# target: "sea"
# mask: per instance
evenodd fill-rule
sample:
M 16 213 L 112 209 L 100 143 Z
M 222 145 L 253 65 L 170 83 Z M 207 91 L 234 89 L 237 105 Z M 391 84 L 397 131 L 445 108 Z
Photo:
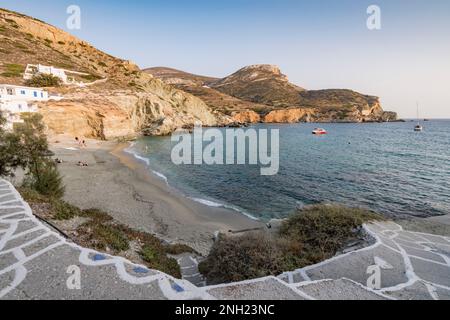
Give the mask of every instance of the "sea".
M 414 132 L 415 121 L 388 123 L 353 123 L 319 124 L 309 123 L 276 125 L 268 124 L 257 124 L 251 129 L 279 129 L 279 173 L 272 176 L 262 176 L 259 165 L 175 165 L 171 159 L 172 148 L 177 144 L 168 137 L 144 137 L 133 143 L 127 151 L 146 164 L 150 171 L 185 196 L 208 206 L 229 208 L 240 212 L 254 219 L 265 221 L 275 218 L 285 218 L 297 209 L 307 205 L 323 203 L 336 203 L 348 206 L 366 208 L 391 217 L 405 217 L 409 216 L 426 217 L 450 214 L 450 120 L 433 120 L 422 123 L 424 132 Z M 323 127 L 328 131 L 328 135 L 314 136 L 311 132 L 317 127 Z

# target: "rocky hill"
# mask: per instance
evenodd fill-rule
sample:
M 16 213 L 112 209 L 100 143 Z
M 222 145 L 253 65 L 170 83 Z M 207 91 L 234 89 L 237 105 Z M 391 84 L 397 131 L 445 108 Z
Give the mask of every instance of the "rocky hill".
M 170 84 L 201 99 L 213 110 L 232 117 L 233 121 L 242 123 L 249 122 L 261 122 L 260 114 L 269 113 L 273 108 L 267 105 L 243 100 L 219 91 L 210 87 L 210 84 L 220 80 L 217 78 L 200 76 L 169 68 L 160 67 L 144 69 L 144 71 L 164 81 L 165 83 Z
M 108 139 L 127 136 L 132 137 L 142 133 L 152 135 L 166 135 L 181 127 L 192 127 L 196 121 L 201 121 L 204 126 L 221 126 L 233 123 L 324 121 L 350 121 L 354 122 L 392 120 L 396 118 L 395 113 L 385 113 L 381 107 L 378 98 L 364 95 L 348 90 L 329 90 L 309 91 L 292 84 L 278 67 L 267 65 L 248 66 L 223 79 L 195 75 L 173 69 L 159 67 L 142 71 L 134 63 L 114 57 L 95 48 L 90 44 L 40 20 L 0 8 L 0 83 L 24 85 L 23 74 L 27 64 L 42 64 L 84 73 L 77 76 L 77 80 L 88 83 L 83 86 L 73 85 L 47 89 L 52 93 L 63 94 L 64 100 L 39 104 L 50 134 L 63 133 L 95 138 Z
M 27 64 L 42 64 L 79 72 L 87 73 L 82 80 L 89 82 L 102 79 L 90 86 L 81 87 L 75 86 L 47 89 L 52 92 L 63 94 L 65 99 L 40 104 L 40 112 L 44 114 L 44 119 L 51 134 L 64 132 L 82 136 L 98 138 L 112 138 L 125 136 L 134 136 L 142 132 L 149 134 L 163 135 L 168 134 L 180 127 L 193 125 L 195 121 L 202 121 L 206 127 L 230 123 L 230 119 L 214 112 L 200 99 L 177 89 L 143 72 L 132 62 L 116 58 L 97 49 L 85 42 L 57 28 L 36 19 L 0 8 L 0 83 L 4 83 L 20 85 L 24 83 L 23 73 Z
M 303 121 L 332 122 L 356 122 L 389 121 L 396 120 L 397 114 L 390 112 L 386 112 L 382 109 L 378 97 L 360 94 L 351 90 L 340 89 L 322 90 L 307 90 L 289 82 L 287 76 L 283 74 L 277 66 L 267 65 L 253 65 L 241 69 L 235 73 L 222 79 L 206 78 L 195 75 L 185 78 L 185 72 L 170 69 L 170 81 L 180 89 L 191 93 L 202 99 L 213 109 L 233 115 L 234 120 L 243 119 L 249 119 L 248 114 L 255 120 L 259 119 L 264 122 L 299 122 Z M 161 76 L 152 69 L 145 70 L 157 77 Z M 166 82 L 167 78 L 161 77 Z
M 304 89 L 290 83 L 286 75 L 282 74 L 280 70 L 277 66 L 267 65 L 253 65 L 241 69 L 235 73 L 220 80 L 211 83 L 211 87 L 219 91 L 241 99 L 247 101 L 264 104 L 276 107 L 289 107 L 298 105 L 298 99 L 299 95 Z

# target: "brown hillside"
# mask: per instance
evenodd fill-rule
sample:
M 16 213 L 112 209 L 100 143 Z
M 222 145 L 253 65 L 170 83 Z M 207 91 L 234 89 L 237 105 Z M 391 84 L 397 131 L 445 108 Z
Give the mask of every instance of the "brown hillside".
M 68 86 L 57 88 L 47 88 L 50 92 L 63 94 L 65 99 L 59 102 L 52 101 L 39 105 L 50 133 L 68 132 L 83 135 L 88 131 L 90 137 L 111 138 L 124 136 L 124 131 L 128 135 L 136 135 L 141 133 L 161 135 L 170 133 L 180 127 L 191 126 L 197 121 L 201 121 L 207 126 L 220 125 L 231 121 L 220 115 L 214 114 L 202 100 L 168 85 L 146 73 L 142 72 L 136 65 L 128 61 L 116 58 L 95 48 L 89 44 L 55 27 L 28 16 L 6 10 L 0 8 L 0 83 L 23 84 L 23 71 L 28 63 L 49 65 L 73 71 L 89 73 L 86 82 L 99 79 L 105 80 L 92 86 L 84 87 Z

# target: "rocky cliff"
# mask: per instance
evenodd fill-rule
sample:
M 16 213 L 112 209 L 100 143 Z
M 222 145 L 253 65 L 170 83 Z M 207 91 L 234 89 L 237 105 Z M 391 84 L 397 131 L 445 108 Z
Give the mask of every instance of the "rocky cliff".
M 66 93 L 65 99 L 58 101 L 52 101 L 39 104 L 40 110 L 51 134 L 67 134 L 104 139 L 113 139 L 119 137 L 134 137 L 140 133 L 148 135 L 167 135 L 179 128 L 192 125 L 199 120 L 205 126 L 214 126 L 221 125 L 221 118 L 213 112 L 199 99 L 174 89 L 166 89 L 161 92 L 136 91 L 128 90 L 90 90 L 83 89 L 73 93 Z
M 49 92 L 63 94 L 64 100 L 38 104 L 48 127 L 49 133 L 69 133 L 73 135 L 109 139 L 125 136 L 135 136 L 139 134 L 166 135 L 183 126 L 191 126 L 197 121 L 201 121 L 204 126 L 213 126 L 231 123 L 232 119 L 212 110 L 200 99 L 186 92 L 179 90 L 148 74 L 143 72 L 132 62 L 116 58 L 96 49 L 89 44 L 65 32 L 36 19 L 0 8 L 0 83 L 23 85 L 23 72 L 27 63 L 49 65 L 74 71 L 88 73 L 82 80 L 87 81 L 100 80 L 92 85 L 81 87 L 48 88 Z
M 310 122 L 313 120 L 315 113 L 314 109 L 298 108 L 289 108 L 291 109 L 274 110 L 269 113 L 263 118 L 263 122 L 268 123 L 291 123 L 306 122 Z
M 241 69 L 229 76 L 222 79 L 218 79 L 189 74 L 172 69 L 157 68 L 145 71 L 165 81 L 169 80 L 180 89 L 191 93 L 201 98 L 213 109 L 233 115 L 234 121 L 238 122 L 242 120 L 283 123 L 316 121 L 317 122 L 358 122 L 391 121 L 396 120 L 397 116 L 394 112 L 384 112 L 378 97 L 361 94 L 350 90 L 341 89 L 321 90 L 307 90 L 289 82 L 288 78 L 277 66 L 269 65 L 253 65 Z M 250 111 L 259 115 L 250 117 Z

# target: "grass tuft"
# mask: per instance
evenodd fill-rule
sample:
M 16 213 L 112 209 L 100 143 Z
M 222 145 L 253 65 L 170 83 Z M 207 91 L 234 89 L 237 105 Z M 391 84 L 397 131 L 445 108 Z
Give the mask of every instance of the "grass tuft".
M 1 75 L 5 77 L 21 77 L 23 73 L 25 70 L 25 66 L 18 64 L 5 64 L 4 67 L 6 70 Z
M 94 238 L 97 242 L 97 249 L 104 249 L 108 247 L 119 252 L 121 251 L 125 251 L 129 249 L 129 244 L 128 239 L 125 234 L 116 229 L 113 225 L 94 224 L 92 230 L 92 234 Z
M 181 272 L 178 264 L 176 260 L 167 256 L 167 252 L 165 252 L 159 248 L 154 246 L 148 245 L 144 245 L 139 253 L 141 257 L 147 264 L 150 268 L 164 272 L 181 279 Z

